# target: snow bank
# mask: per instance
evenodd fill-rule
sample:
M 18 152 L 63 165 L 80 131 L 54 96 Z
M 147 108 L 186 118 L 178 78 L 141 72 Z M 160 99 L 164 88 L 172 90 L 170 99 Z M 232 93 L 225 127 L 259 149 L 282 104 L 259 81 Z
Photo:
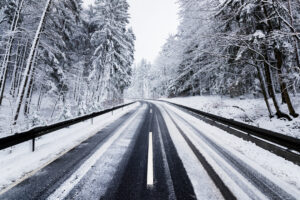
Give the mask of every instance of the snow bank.
M 263 99 L 246 99 L 234 98 L 215 96 L 196 96 L 194 97 L 181 97 L 169 99 L 161 99 L 171 102 L 183 105 L 194 108 L 199 110 L 217 115 L 249 124 L 274 131 L 294 137 L 300 138 L 300 116 L 292 121 L 282 120 L 275 117 L 271 119 L 269 118 L 267 109 L 265 103 Z M 298 96 L 293 98 L 293 102 L 297 113 L 300 113 L 300 96 Z M 286 106 L 282 106 L 282 110 L 288 113 Z M 273 106 L 271 102 L 270 100 L 271 106 Z
M 262 174 L 270 180 L 271 180 L 282 188 L 289 192 L 291 194 L 300 194 L 300 167 L 289 161 L 257 146 L 251 142 L 245 141 L 218 128 L 210 125 L 202 121 L 197 118 L 186 113 L 172 106 L 165 104 L 165 107 L 176 113 L 195 126 L 199 130 L 209 138 L 217 144 L 231 153 L 237 157 L 242 160 L 254 169 Z M 184 130 L 188 133 L 190 132 L 188 126 L 185 126 L 183 130 Z M 192 140 L 193 142 L 197 141 L 196 134 Z
M 134 109 L 141 104 L 136 103 L 122 109 L 118 109 L 112 113 L 108 113 L 95 118 L 92 125 L 90 120 L 79 123 L 70 127 L 59 130 L 44 136 L 36 140 L 36 151 L 31 153 L 31 141 L 20 144 L 11 148 L 0 151 L 0 171 L 6 173 L 1 173 L 0 180 L 0 190 L 6 188 L 15 181 L 25 177 L 62 155 L 88 138 L 92 136 L 109 124 L 118 119 L 123 115 Z

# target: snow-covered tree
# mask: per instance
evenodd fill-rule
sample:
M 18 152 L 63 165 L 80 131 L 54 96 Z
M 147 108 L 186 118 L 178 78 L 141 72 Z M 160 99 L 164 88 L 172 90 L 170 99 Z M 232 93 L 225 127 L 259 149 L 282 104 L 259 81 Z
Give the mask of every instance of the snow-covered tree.
M 92 22 L 95 27 L 95 31 L 92 36 L 92 44 L 95 48 L 94 55 L 93 70 L 94 80 L 97 80 L 95 88 L 97 101 L 109 101 L 115 99 L 122 98 L 124 89 L 130 85 L 131 66 L 133 62 L 134 43 L 135 37 L 131 30 L 127 28 L 129 16 L 128 13 L 128 3 L 124 0 L 97 0 L 95 3 L 95 15 L 92 19 Z
M 169 80 L 168 89 L 164 94 L 170 96 L 204 94 L 214 94 L 236 96 L 247 94 L 253 94 L 254 96 L 263 95 L 271 117 L 274 115 L 269 102 L 269 96 L 273 102 L 275 113 L 279 118 L 286 118 L 290 120 L 290 116 L 283 112 L 275 94 L 280 91 L 282 103 L 286 103 L 291 116 L 297 117 L 290 95 L 291 91 L 295 93 L 299 88 L 299 41 L 299 18 L 300 14 L 299 3 L 292 1 L 230 0 L 219 1 L 215 0 L 179 0 L 181 21 L 175 40 L 168 40 L 159 56 L 157 66 L 163 72 L 170 61 L 174 61 L 170 67 L 176 71 L 176 75 L 171 78 L 156 77 L 161 83 Z M 164 52 L 177 52 L 172 55 Z M 164 84 L 160 84 L 161 89 Z
M 136 64 L 132 71 L 132 77 L 131 81 L 132 83 L 130 87 L 126 92 L 126 97 L 131 98 L 139 98 L 143 99 L 152 98 L 152 93 L 153 83 L 151 79 L 152 71 L 153 70 L 151 64 L 147 60 L 143 59 L 137 64 Z

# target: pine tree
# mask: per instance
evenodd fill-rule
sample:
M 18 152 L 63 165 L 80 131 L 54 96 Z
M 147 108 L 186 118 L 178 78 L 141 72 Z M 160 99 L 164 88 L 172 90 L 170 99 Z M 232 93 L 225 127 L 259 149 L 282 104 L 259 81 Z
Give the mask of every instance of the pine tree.
M 105 101 L 111 101 L 114 99 L 122 99 L 123 91 L 130 83 L 131 67 L 133 60 L 133 46 L 134 36 L 131 30 L 127 30 L 127 26 L 129 22 L 128 7 L 128 3 L 124 0 L 121 1 L 117 0 L 97 0 L 95 3 L 95 8 L 96 14 L 92 21 L 93 25 L 97 27 L 92 37 L 92 43 L 95 47 L 94 56 L 95 58 L 93 63 L 95 80 L 99 80 L 96 87 L 98 103 L 101 97 Z
M 0 76 L 0 106 L 2 103 L 3 97 L 7 79 L 8 63 L 10 62 L 13 45 L 15 38 L 15 33 L 17 30 L 18 25 L 20 21 L 21 13 L 23 7 L 24 1 L 25 0 L 18 0 L 16 4 L 17 5 L 13 4 L 15 9 L 13 18 L 11 19 L 9 19 L 11 26 L 9 35 L 10 35 L 7 41 L 5 53 L 4 58 L 2 64 Z M 12 3 L 8 4 L 11 5 L 11 4 Z
M 280 91 L 283 103 L 287 105 L 290 116 L 297 117 L 290 94 L 291 88 L 296 91 L 296 81 L 299 76 L 298 72 L 299 54 L 299 36 L 297 32 L 299 28 L 298 20 L 300 15 L 299 4 L 293 1 L 229 0 L 220 1 L 214 0 L 205 0 L 201 1 L 191 0 L 180 0 L 180 12 L 181 22 L 175 40 L 168 40 L 156 63 L 160 68 L 161 72 L 165 71 L 166 66 L 172 68 L 176 71 L 175 75 L 168 80 L 168 92 L 163 94 L 170 96 L 204 94 L 230 95 L 232 97 L 247 94 L 252 94 L 256 97 L 259 93 L 263 94 L 270 117 L 274 115 L 268 99 L 272 98 L 277 117 L 291 120 L 291 117 L 282 111 L 276 92 Z M 164 52 L 177 52 L 168 55 Z M 169 79 L 165 77 L 160 83 Z M 158 87 L 162 90 L 164 84 Z M 160 75 L 156 79 L 162 79 Z
M 36 31 L 34 39 L 32 43 L 31 48 L 29 55 L 28 59 L 27 57 L 27 62 L 25 70 L 25 74 L 22 81 L 20 90 L 18 96 L 16 104 L 16 108 L 14 114 L 14 120 L 13 124 L 15 125 L 19 116 L 22 103 L 24 96 L 26 91 L 28 91 L 28 82 L 30 82 L 30 75 L 33 69 L 32 68 L 33 62 L 37 49 L 40 38 L 41 32 L 43 28 L 45 21 L 47 17 L 47 12 L 49 12 L 51 6 L 52 0 L 47 0 L 43 13 L 41 17 L 39 25 L 37 30 Z
M 99 0 L 96 6 L 87 11 L 82 9 L 82 0 L 65 0 L 59 1 L 47 0 L 37 1 L 14 0 L 0 2 L 0 57 L 1 61 L 0 76 L 0 102 L 3 97 L 16 103 L 12 117 L 14 126 L 18 121 L 18 127 L 25 127 L 29 128 L 30 120 L 34 120 L 39 116 L 45 116 L 43 100 L 48 99 L 47 109 L 52 109 L 51 115 L 46 119 L 52 122 L 59 119 L 58 113 L 64 111 L 73 115 L 83 114 L 104 108 L 102 102 L 107 100 L 113 103 L 119 103 L 123 96 L 124 89 L 130 85 L 132 71 L 131 67 L 134 59 L 134 43 L 135 37 L 132 30 L 128 26 L 129 21 L 128 4 L 125 0 L 117 1 Z M 9 90 L 4 90 L 6 82 L 10 83 Z M 26 119 L 25 121 L 18 120 L 23 113 Z M 30 116 L 34 114 L 34 119 Z

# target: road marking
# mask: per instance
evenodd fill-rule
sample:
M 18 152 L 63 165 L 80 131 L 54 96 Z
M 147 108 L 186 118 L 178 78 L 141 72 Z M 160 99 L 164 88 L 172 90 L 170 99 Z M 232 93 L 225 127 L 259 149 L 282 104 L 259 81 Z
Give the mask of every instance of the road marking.
M 152 109 L 150 109 L 150 113 L 152 113 Z
M 152 132 L 149 132 L 149 137 L 148 154 L 148 158 L 147 175 L 147 186 L 153 186 L 153 181 L 154 183 L 153 178 L 153 153 L 152 136 Z

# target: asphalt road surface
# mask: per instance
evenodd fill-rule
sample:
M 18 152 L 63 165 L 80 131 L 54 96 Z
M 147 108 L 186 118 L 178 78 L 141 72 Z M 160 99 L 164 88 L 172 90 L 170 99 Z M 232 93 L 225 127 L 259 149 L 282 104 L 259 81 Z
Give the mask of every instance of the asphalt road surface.
M 183 113 L 190 115 L 184 111 L 163 103 L 151 102 L 141 102 L 137 109 L 130 111 L 114 122 L 67 153 L 4 193 L 0 195 L 0 199 L 13 199 L 17 200 L 38 199 L 98 199 L 111 200 L 115 199 L 124 200 L 161 200 L 216 199 L 297 199 L 297 193 L 293 193 L 269 177 L 261 173 L 255 168 L 227 149 L 219 145 L 204 132 L 186 119 Z

